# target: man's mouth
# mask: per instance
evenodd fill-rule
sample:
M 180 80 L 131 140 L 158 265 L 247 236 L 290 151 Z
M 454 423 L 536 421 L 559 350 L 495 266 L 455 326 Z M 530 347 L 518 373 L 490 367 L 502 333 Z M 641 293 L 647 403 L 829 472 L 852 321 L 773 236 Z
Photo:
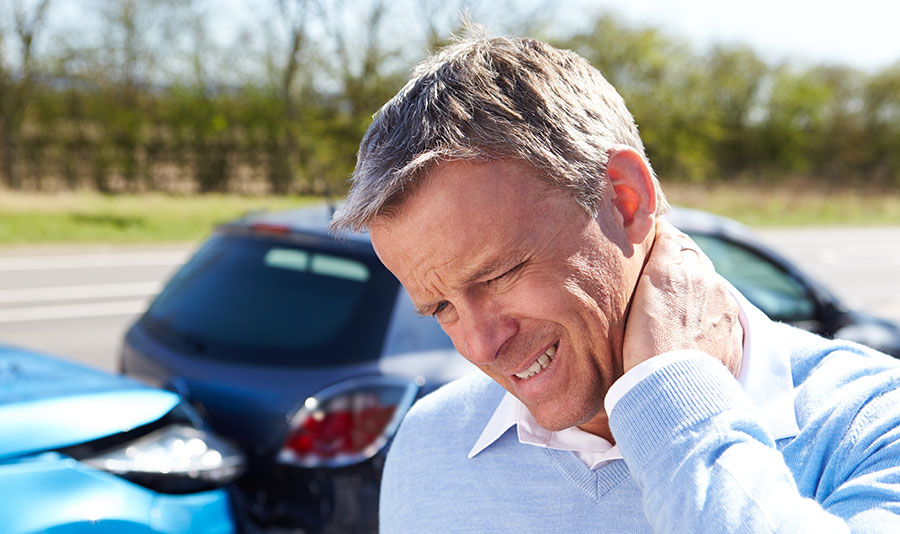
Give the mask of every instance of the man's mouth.
M 548 366 L 555 356 L 557 351 L 558 341 L 556 344 L 552 345 L 543 353 L 525 370 L 520 373 L 513 375 L 522 380 L 528 379 L 536 375 L 542 371 Z

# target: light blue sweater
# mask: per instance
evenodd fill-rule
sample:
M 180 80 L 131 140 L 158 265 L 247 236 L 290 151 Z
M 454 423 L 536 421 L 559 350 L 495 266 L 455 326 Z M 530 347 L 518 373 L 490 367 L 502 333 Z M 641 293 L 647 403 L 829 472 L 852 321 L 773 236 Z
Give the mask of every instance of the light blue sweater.
M 642 380 L 620 400 L 610 417 L 612 431 L 624 458 L 591 472 L 573 453 L 521 444 L 513 428 L 471 460 L 466 456 L 505 392 L 485 375 L 472 375 L 448 385 L 416 404 L 402 424 L 387 460 L 382 487 L 380 513 L 381 533 L 632 533 L 655 532 L 690 533 L 738 532 L 743 533 L 900 533 L 900 361 L 848 342 L 829 341 L 790 327 L 771 323 L 769 334 L 790 352 L 799 435 L 776 442 L 768 435 L 759 413 L 723 366 L 703 353 L 688 353 Z

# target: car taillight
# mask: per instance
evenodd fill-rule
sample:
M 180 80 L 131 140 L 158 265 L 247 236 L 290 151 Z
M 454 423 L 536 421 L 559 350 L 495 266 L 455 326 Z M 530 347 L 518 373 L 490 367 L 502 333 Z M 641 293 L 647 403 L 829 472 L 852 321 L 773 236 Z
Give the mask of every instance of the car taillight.
M 292 231 L 289 226 L 271 223 L 254 223 L 251 227 L 254 232 L 263 234 L 286 235 Z
M 414 382 L 400 378 L 381 376 L 370 376 L 351 379 L 328 387 L 307 399 L 291 420 L 289 433 L 278 456 L 280 462 L 307 467 L 335 467 L 349 465 L 363 461 L 377 454 L 388 442 L 415 398 L 418 388 Z

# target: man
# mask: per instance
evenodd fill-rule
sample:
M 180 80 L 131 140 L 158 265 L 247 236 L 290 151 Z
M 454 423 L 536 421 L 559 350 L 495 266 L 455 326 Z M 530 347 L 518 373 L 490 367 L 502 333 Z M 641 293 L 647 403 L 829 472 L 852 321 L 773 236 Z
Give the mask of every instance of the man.
M 852 343 L 829 341 L 769 320 L 715 274 L 710 263 L 689 239 L 656 217 L 667 208 L 632 119 L 616 91 L 584 59 L 533 40 L 469 39 L 449 46 L 419 66 L 408 84 L 379 112 L 362 141 L 353 186 L 333 228 L 368 228 L 378 256 L 404 285 L 421 314 L 435 317 L 460 353 L 484 372 L 448 385 L 415 405 L 398 432 L 385 468 L 380 517 L 382 532 L 894 532 L 900 532 L 900 374 L 896 361 Z

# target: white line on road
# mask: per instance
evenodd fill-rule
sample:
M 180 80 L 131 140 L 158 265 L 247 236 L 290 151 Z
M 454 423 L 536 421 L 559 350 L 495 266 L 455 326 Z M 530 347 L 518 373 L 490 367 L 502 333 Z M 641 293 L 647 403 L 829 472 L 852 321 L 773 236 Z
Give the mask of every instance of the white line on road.
M 0 309 L 0 324 L 5 323 L 25 322 L 61 319 L 109 316 L 139 314 L 146 310 L 148 303 L 144 298 L 140 300 L 134 300 L 100 303 L 53 306 L 30 307 L 10 309 Z
M 900 265 L 900 254 L 890 250 L 893 247 L 886 246 L 879 250 L 874 250 L 864 253 L 849 253 L 842 249 L 823 248 L 813 253 L 815 258 L 828 265 L 842 266 L 853 265 L 864 265 L 874 263 L 881 265 Z
M 162 284 L 157 281 L 142 282 L 80 285 L 0 290 L 0 304 L 40 302 L 100 298 L 133 297 L 143 296 L 147 297 L 154 295 L 160 291 Z
M 164 251 L 160 252 L 108 253 L 41 256 L 0 257 L 0 271 L 8 272 L 14 271 L 53 270 L 113 267 L 180 265 L 186 261 L 190 253 L 186 251 Z

